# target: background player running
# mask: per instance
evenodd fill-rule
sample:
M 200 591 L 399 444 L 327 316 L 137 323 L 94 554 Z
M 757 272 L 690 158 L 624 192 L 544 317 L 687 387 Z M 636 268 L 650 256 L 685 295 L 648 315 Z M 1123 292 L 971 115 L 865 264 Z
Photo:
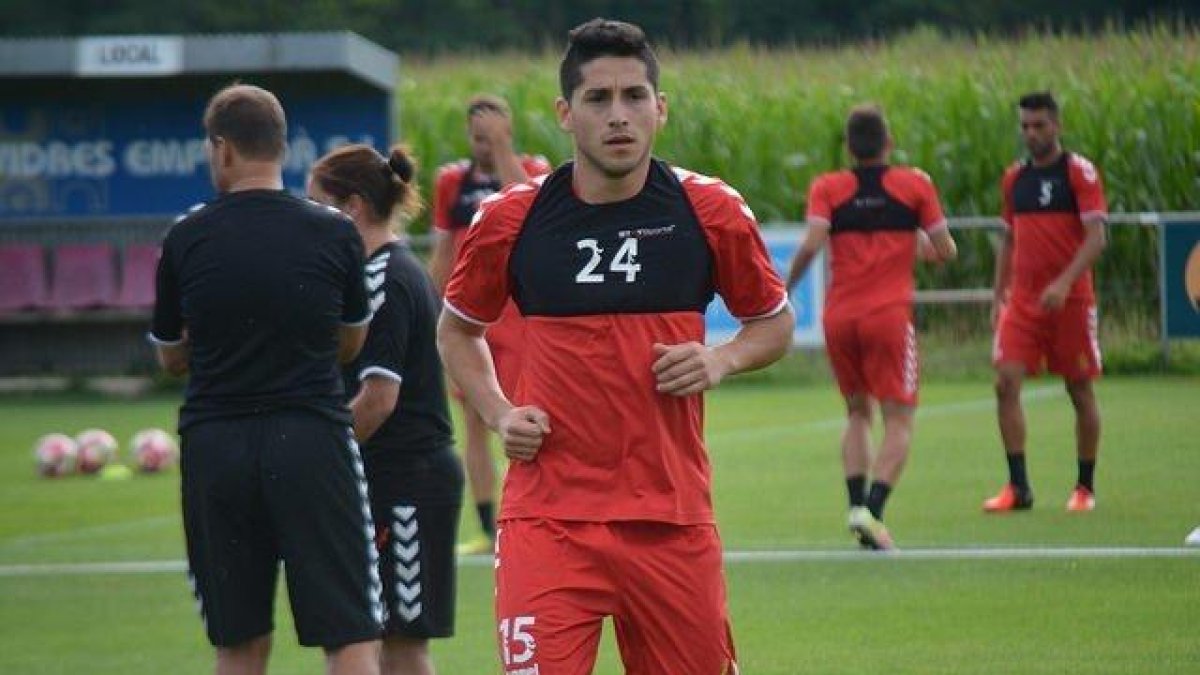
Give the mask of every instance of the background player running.
M 882 523 L 885 504 L 907 461 L 913 430 L 913 417 L 918 397 L 918 359 L 916 333 L 913 324 L 914 266 L 915 258 L 938 262 L 952 259 L 958 254 L 932 181 L 923 171 L 887 164 L 893 144 L 884 115 L 877 106 L 854 107 L 845 124 L 846 145 L 854 163 L 853 169 L 819 175 L 810 187 L 807 210 L 808 235 L 792 261 L 787 280 L 790 289 L 803 277 L 817 253 L 829 241 L 832 275 L 822 317 L 827 352 L 847 409 L 848 422 L 842 440 L 842 460 L 849 500 L 848 527 L 865 548 L 893 549 L 893 539 Z M 884 431 L 881 447 L 872 464 L 870 444 L 873 407 L 877 401 L 882 411 Z M 867 490 L 868 466 L 872 480 Z

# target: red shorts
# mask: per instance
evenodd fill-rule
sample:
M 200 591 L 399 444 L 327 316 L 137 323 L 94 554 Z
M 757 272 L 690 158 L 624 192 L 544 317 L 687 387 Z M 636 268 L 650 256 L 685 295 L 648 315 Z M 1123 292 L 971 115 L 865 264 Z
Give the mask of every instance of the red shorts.
M 916 334 L 912 321 L 911 308 L 907 306 L 897 306 L 862 316 L 845 319 L 827 315 L 824 320 L 824 332 L 827 352 L 841 392 L 844 397 L 867 394 L 877 400 L 915 406 L 918 399 L 918 377 L 919 367 Z
M 1013 363 L 1023 364 L 1028 375 L 1035 375 L 1047 369 L 1069 381 L 1096 379 L 1102 371 L 1102 359 L 1098 340 L 1097 311 L 1093 301 L 1073 300 L 1067 302 L 1059 311 L 1049 312 L 1028 302 L 1011 302 L 1002 309 L 994 339 L 992 364 Z
M 681 525 L 641 521 L 600 523 L 539 519 L 502 520 L 497 531 L 496 602 L 500 658 L 505 675 L 585 675 L 593 672 L 603 619 L 612 616 L 621 657 L 628 675 L 725 675 L 737 672 L 727 607 L 720 540 L 714 525 Z

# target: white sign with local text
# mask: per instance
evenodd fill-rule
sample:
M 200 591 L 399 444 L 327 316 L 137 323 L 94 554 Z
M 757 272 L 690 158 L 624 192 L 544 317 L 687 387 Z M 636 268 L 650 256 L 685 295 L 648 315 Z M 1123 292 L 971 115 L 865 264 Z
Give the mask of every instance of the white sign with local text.
M 150 76 L 171 75 L 181 72 L 183 65 L 183 41 L 181 37 L 148 36 L 112 36 L 108 37 L 87 37 L 79 39 L 77 55 L 77 73 L 82 76 Z

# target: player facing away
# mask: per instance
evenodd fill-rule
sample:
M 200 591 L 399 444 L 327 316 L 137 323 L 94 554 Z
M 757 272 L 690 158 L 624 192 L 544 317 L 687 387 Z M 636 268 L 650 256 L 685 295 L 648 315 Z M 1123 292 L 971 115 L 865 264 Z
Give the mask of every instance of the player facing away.
M 667 102 L 658 88 L 658 62 L 641 28 L 622 22 L 594 18 L 572 30 L 560 68 L 561 97 L 555 102 L 560 125 L 573 139 L 574 158 L 547 177 L 513 186 L 484 202 L 468 235 L 448 287 L 439 328 L 439 344 L 449 371 L 491 428 L 499 433 L 511 462 L 505 478 L 496 546 L 496 627 L 504 673 L 556 675 L 592 673 L 603 617 L 612 616 L 625 672 L 706 675 L 736 672 L 719 541 L 712 509 L 709 463 L 702 434 L 703 392 L 733 373 L 764 367 L 787 352 L 794 322 L 782 281 L 773 268 L 752 213 L 736 191 L 720 181 L 671 166 L 651 156 L 653 140 L 667 117 Z M 483 337 L 486 324 L 497 319 L 511 296 L 527 322 L 523 371 L 511 400 L 500 388 Z M 743 325 L 730 343 L 705 347 L 703 311 L 718 292 Z
M 443 292 L 467 229 L 481 202 L 504 187 L 549 172 L 551 167 L 544 157 L 516 154 L 513 144 L 510 107 L 502 98 L 484 94 L 470 99 L 467 108 L 467 131 L 471 157 L 439 168 L 435 181 L 433 222 L 434 241 L 429 270 L 439 292 Z M 489 553 L 493 550 L 495 530 L 496 471 L 489 445 L 489 432 L 479 413 L 463 402 L 465 441 L 463 452 L 473 500 L 483 535 L 459 548 L 465 554 Z M 486 338 L 503 390 L 510 394 L 521 369 L 520 358 L 523 328 L 519 314 L 510 303 L 495 323 L 488 328 Z
M 1107 208 L 1099 171 L 1087 158 L 1063 149 L 1058 105 L 1050 92 L 1034 92 L 1019 99 L 1019 125 L 1028 156 L 1008 168 L 1002 179 L 1004 234 L 997 255 L 993 310 L 994 344 L 993 349 L 999 427 L 1009 469 L 1009 481 L 998 494 L 983 503 L 985 512 L 1005 512 L 1030 508 L 1034 500 L 1025 465 L 1026 424 L 1020 397 L 1023 378 L 1046 369 L 1062 377 L 1075 411 L 1078 479 L 1065 508 L 1073 512 L 1087 512 L 1095 508 L 1094 471 L 1099 446 L 1101 421 L 1092 383 L 1101 373 L 1098 321 L 1091 269 L 1105 247 Z
M 221 90 L 209 102 L 204 115 L 207 153 L 217 198 L 182 217 L 167 234 L 157 272 L 156 297 L 150 337 L 167 372 L 191 375 L 180 412 L 182 508 L 190 579 L 209 639 L 216 648 L 217 675 L 264 674 L 270 650 L 277 575 L 283 562 L 299 643 L 324 647 L 329 674 L 378 674 L 382 606 L 366 484 L 338 369 L 361 349 L 371 315 L 363 275 L 364 247 L 350 219 L 333 209 L 290 195 L 283 187 L 281 172 L 286 145 L 286 120 L 276 97 L 254 86 L 236 85 Z
M 422 265 L 396 231 L 419 213 L 422 204 L 414 183 L 415 165 L 404 146 L 392 147 L 387 160 L 368 145 L 347 145 L 322 157 L 313 167 L 308 186 L 309 197 L 350 214 L 367 249 L 366 282 L 373 314 L 363 351 L 343 372 L 356 437 L 362 447 L 374 521 L 386 616 L 381 668 L 385 675 L 432 675 L 435 671 L 428 645 L 429 639 L 453 636 L 455 599 L 455 544 L 462 499 L 463 471 L 454 448 L 441 361 L 436 350 L 435 338 L 439 299 Z
M 887 550 L 894 548 L 894 541 L 882 521 L 885 503 L 898 482 L 909 453 L 918 394 L 918 359 L 916 335 L 913 324 L 914 265 L 917 258 L 934 263 L 955 259 L 958 250 L 947 226 L 935 187 L 927 174 L 917 169 L 887 164 L 893 144 L 882 109 L 867 104 L 851 110 L 845 126 L 846 146 L 853 160 L 852 169 L 819 175 L 810 186 L 807 210 L 808 232 L 791 263 L 787 281 L 789 290 L 804 276 L 818 252 L 829 242 L 832 276 L 823 312 L 826 349 L 849 417 L 840 448 L 850 508 L 847 525 L 864 548 Z M 881 445 L 872 462 L 870 442 L 873 407 L 881 408 L 884 432 Z

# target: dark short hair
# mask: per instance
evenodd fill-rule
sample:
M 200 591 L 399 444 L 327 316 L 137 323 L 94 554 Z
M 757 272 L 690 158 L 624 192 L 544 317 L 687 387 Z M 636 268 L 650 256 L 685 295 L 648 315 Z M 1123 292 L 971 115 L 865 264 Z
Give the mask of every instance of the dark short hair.
M 888 127 L 882 109 L 875 104 L 865 104 L 854 107 L 847 118 L 845 132 L 848 149 L 853 157 L 858 160 L 868 160 L 878 158 L 883 154 L 888 138 Z
M 659 67 L 657 58 L 643 30 L 636 25 L 620 21 L 596 18 L 574 27 L 568 34 L 568 44 L 560 65 L 559 77 L 562 96 L 568 100 L 582 82 L 582 67 L 593 60 L 603 57 L 634 57 L 645 64 L 647 76 L 654 89 L 658 90 Z
M 1021 109 L 1033 111 L 1034 110 L 1047 110 L 1053 118 L 1058 118 L 1059 107 L 1053 95 L 1050 91 L 1039 91 L 1026 94 L 1020 97 L 1018 104 Z
M 247 159 L 262 160 L 281 160 L 285 154 L 287 130 L 286 118 L 281 104 L 274 94 L 257 86 L 235 83 L 222 89 L 211 98 L 204 113 L 203 123 L 208 137 L 219 137 L 232 144 L 238 152 Z
M 363 144 L 352 144 L 335 149 L 318 160 L 312 167 L 310 178 L 341 205 L 352 195 L 357 194 L 367 202 L 378 219 L 389 219 L 398 210 L 410 219 L 416 217 L 421 210 L 422 202 L 417 186 L 414 181 L 417 167 L 409 149 L 403 145 L 394 145 L 386 159 L 371 146 Z

